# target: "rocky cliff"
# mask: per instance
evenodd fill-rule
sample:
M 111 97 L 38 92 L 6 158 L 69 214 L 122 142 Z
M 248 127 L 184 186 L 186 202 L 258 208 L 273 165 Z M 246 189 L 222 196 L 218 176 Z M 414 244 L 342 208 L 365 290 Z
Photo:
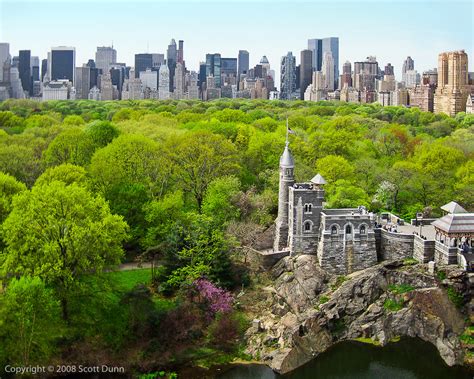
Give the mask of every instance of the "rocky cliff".
M 428 273 L 428 265 L 397 262 L 383 263 L 368 269 L 354 273 L 346 277 L 331 275 L 320 269 L 314 256 L 302 255 L 295 258 L 285 257 L 272 268 L 272 285 L 265 288 L 267 295 L 267 310 L 261 313 L 247 332 L 248 351 L 253 357 L 262 361 L 280 373 L 286 373 L 309 361 L 336 342 L 351 339 L 362 339 L 382 346 L 402 336 L 418 337 L 435 345 L 448 365 L 463 364 L 465 348 L 459 338 L 465 329 L 465 315 L 460 310 L 469 298 L 469 279 L 466 273 L 455 268 L 443 268 L 442 274 Z

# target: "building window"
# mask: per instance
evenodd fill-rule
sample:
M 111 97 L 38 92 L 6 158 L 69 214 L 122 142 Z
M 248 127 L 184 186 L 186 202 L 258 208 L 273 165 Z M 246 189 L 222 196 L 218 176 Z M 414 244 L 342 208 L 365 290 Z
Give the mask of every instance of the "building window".
M 331 234 L 334 235 L 336 235 L 338 233 L 337 226 L 333 225 L 335 226 L 332 226 L 331 230 Z
M 352 229 L 350 225 L 347 225 L 345 230 L 346 232 L 346 234 L 350 234 L 352 233 Z
M 305 204 L 304 207 L 304 213 L 312 213 L 312 204 Z
M 363 224 L 360 228 L 360 234 L 366 234 L 366 228 Z
M 310 232 L 312 230 L 312 226 L 311 221 L 306 221 L 304 224 L 304 231 L 306 232 Z

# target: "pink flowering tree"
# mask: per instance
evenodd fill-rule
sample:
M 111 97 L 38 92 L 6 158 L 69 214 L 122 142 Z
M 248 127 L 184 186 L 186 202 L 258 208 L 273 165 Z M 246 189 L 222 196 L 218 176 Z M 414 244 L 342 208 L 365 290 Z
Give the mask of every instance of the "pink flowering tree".
M 199 278 L 193 282 L 193 286 L 197 292 L 198 301 L 203 302 L 207 305 L 208 311 L 210 316 L 214 316 L 218 313 L 229 313 L 233 310 L 232 306 L 234 299 L 230 292 L 225 290 L 218 287 L 208 280 L 203 278 Z

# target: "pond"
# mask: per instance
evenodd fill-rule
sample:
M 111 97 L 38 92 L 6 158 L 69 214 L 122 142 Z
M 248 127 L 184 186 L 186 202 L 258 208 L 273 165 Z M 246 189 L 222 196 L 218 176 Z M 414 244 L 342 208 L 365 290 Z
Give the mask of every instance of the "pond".
M 350 341 L 338 343 L 305 365 L 286 375 L 282 376 L 274 373 L 271 369 L 261 365 L 241 365 L 231 368 L 216 377 L 220 379 L 319 379 L 378 379 L 382 378 L 399 379 L 473 379 L 473 372 L 461 367 L 450 367 L 446 365 L 433 345 L 418 339 L 406 338 L 396 343 L 391 343 L 382 348 L 360 342 Z

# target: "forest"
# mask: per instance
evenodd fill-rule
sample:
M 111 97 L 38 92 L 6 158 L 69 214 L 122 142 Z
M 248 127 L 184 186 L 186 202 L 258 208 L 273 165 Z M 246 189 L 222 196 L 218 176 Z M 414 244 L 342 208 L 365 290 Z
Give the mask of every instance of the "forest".
M 296 181 L 307 181 L 319 172 L 326 180 L 326 206 L 342 208 L 363 205 L 374 212 L 390 211 L 409 221 L 419 211 L 428 216 L 440 216 L 439 207 L 453 200 L 474 211 L 474 115 L 461 113 L 454 117 L 423 112 L 418 109 L 332 102 L 278 101 L 229 99 L 208 102 L 192 101 L 48 101 L 10 100 L 0 103 L 0 355 L 0 365 L 122 363 L 130 372 L 145 373 L 191 363 L 205 365 L 247 358 L 243 352 L 242 336 L 250 322 L 239 302 L 239 293 L 256 281 L 242 260 L 243 247 L 252 247 L 257 237 L 271 227 L 277 213 L 278 163 L 285 144 L 287 119 L 292 132 L 289 145 L 296 161 Z M 121 262 L 154 262 L 151 268 L 127 271 L 115 270 Z

